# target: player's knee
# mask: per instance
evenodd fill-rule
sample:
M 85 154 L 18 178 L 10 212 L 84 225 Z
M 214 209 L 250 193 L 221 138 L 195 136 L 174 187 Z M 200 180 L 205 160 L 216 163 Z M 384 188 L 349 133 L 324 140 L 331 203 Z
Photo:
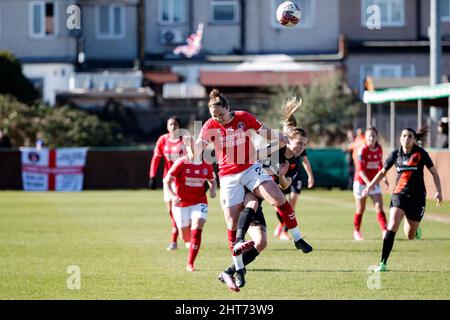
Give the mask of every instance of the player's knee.
M 275 196 L 272 200 L 270 204 L 275 207 L 279 207 L 285 204 L 287 200 L 286 199 L 282 193 L 281 196 Z
M 258 208 L 258 201 L 254 200 L 251 200 L 246 203 L 245 207 L 250 208 L 256 212 Z
M 259 253 L 267 247 L 267 239 L 263 239 L 265 238 L 261 239 L 257 242 L 255 243 L 255 247 L 258 252 Z

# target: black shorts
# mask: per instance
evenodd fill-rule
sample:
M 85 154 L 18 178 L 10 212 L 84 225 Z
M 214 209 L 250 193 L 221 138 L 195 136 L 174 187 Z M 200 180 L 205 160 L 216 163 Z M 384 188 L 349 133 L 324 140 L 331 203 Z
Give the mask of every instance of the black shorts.
M 302 187 L 301 174 L 297 174 L 293 180 L 291 185 L 290 188 L 287 189 L 285 193 L 295 193 L 300 194 Z
M 250 225 L 253 226 L 262 226 L 266 227 L 267 226 L 266 223 L 262 209 L 261 202 L 256 212 L 252 217 Z
M 256 197 L 258 201 L 258 209 L 257 209 L 255 214 L 253 215 L 252 216 L 250 225 L 253 226 L 262 226 L 266 227 L 267 226 L 266 223 L 262 209 L 262 205 L 263 199 Z M 250 192 L 246 187 L 245 190 L 246 194 L 247 192 L 250 193 Z
M 421 221 L 425 212 L 426 201 L 425 197 L 408 195 L 401 195 L 393 194 L 391 198 L 390 207 L 396 207 L 402 209 L 405 213 L 406 217 L 410 220 L 417 222 Z

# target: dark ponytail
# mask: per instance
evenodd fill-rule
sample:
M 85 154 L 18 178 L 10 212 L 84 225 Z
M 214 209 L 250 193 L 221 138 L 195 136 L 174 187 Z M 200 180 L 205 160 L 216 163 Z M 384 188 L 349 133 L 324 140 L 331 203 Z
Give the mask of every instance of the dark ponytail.
M 422 144 L 424 143 L 429 131 L 429 130 L 427 126 L 423 126 L 416 132 L 414 129 L 410 128 L 403 129 L 413 133 L 413 135 L 416 141 L 421 143 Z

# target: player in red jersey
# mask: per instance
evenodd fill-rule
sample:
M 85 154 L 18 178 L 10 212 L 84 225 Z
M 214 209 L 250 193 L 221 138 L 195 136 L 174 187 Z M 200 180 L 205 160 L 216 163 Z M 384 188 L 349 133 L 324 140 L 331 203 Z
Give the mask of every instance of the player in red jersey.
M 258 160 L 261 162 L 266 173 L 269 174 L 278 185 L 281 191 L 289 190 L 295 178 L 300 172 L 301 160 L 301 155 L 304 151 L 309 141 L 307 134 L 302 128 L 297 127 L 297 122 L 294 115 L 295 110 L 301 105 L 301 101 L 294 97 L 285 102 L 282 107 L 284 116 L 283 125 L 284 129 L 283 131 L 287 136 L 290 142 L 284 147 L 278 149 L 268 145 L 258 151 Z M 267 245 L 267 227 L 262 208 L 263 199 L 257 197 L 247 189 L 244 200 L 245 209 L 242 212 L 239 217 L 236 237 L 238 242 L 244 241 L 247 230 L 255 244 L 253 248 L 242 254 L 243 262 L 245 266 L 255 260 Z M 302 238 L 297 244 L 304 253 L 312 252 L 313 248 Z M 236 271 L 236 266 L 233 264 L 219 276 L 219 280 L 225 282 L 223 273 L 233 276 Z M 238 288 L 245 287 L 245 280 L 240 273 L 236 273 L 235 283 Z M 247 272 L 244 267 L 244 274 Z
M 353 189 L 356 205 L 356 211 L 354 217 L 354 230 L 353 234 L 355 240 L 359 241 L 363 240 L 360 230 L 363 214 L 365 212 L 366 202 L 366 197 L 362 196 L 362 192 L 382 167 L 383 155 L 382 148 L 377 141 L 377 131 L 374 127 L 370 127 L 365 132 L 365 142 L 358 151 L 358 153 L 354 178 Z M 381 189 L 380 185 L 378 183 L 368 194 L 374 204 L 377 215 L 377 219 L 379 223 L 383 239 L 387 229 L 386 215 L 383 210 L 383 205 Z M 384 180 L 388 187 L 387 179 Z
M 172 206 L 173 217 L 176 222 L 177 227 L 181 230 L 183 239 L 186 243 L 190 243 L 186 269 L 191 272 L 195 271 L 194 262 L 200 248 L 202 231 L 208 215 L 208 204 L 206 194 L 205 182 L 207 181 L 210 187 L 210 194 L 211 198 L 215 198 L 216 186 L 213 167 L 202 159 L 202 155 L 195 157 L 192 149 L 189 145 L 188 150 L 188 155 L 176 160 L 164 179 L 164 184 L 172 200 Z
M 241 252 L 253 248 L 253 241 L 236 243 L 236 232 L 239 216 L 243 208 L 243 204 L 246 188 L 259 197 L 265 200 L 277 209 L 292 235 L 294 239 L 295 246 L 300 249 L 299 242 L 302 238 L 296 220 L 294 211 L 273 179 L 263 171 L 261 164 L 257 163 L 253 146 L 250 137 L 252 130 L 270 141 L 277 139 L 282 148 L 288 143 L 288 139 L 282 134 L 274 132 L 266 127 L 248 112 L 240 111 L 231 112 L 227 99 L 215 88 L 210 94 L 208 105 L 211 117 L 202 127 L 199 138 L 202 150 L 212 141 L 214 145 L 216 156 L 219 160 L 220 193 L 221 203 L 228 230 L 228 239 L 234 262 L 238 273 L 244 273 L 244 265 Z M 232 276 L 223 273 L 223 280 L 229 288 L 235 291 L 239 291 Z
M 176 117 L 170 117 L 167 121 L 167 127 L 168 133 L 159 137 L 156 144 L 151 162 L 149 174 L 149 187 L 156 190 L 156 182 L 155 178 L 157 174 L 158 167 L 162 158 L 164 161 L 164 169 L 163 178 L 165 177 L 168 171 L 175 161 L 182 156 L 186 155 L 186 151 L 180 133 L 180 120 Z M 166 250 L 173 250 L 177 249 L 178 230 L 172 215 L 172 209 L 170 196 L 167 187 L 164 187 L 164 202 L 172 222 L 172 229 L 171 242 Z

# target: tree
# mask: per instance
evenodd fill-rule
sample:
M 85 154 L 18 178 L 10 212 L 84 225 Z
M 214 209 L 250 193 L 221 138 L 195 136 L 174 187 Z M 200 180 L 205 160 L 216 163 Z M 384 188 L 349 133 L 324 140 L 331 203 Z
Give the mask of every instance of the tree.
M 4 96 L 0 95 L 0 126 L 10 138 L 14 147 L 25 146 L 34 146 L 38 136 L 44 140 L 45 146 L 52 147 L 93 146 L 109 146 L 119 144 L 123 142 L 123 137 L 117 124 L 102 121 L 96 116 L 80 110 L 71 109 L 67 107 L 51 108 L 43 104 L 27 106 L 11 96 Z
M 308 86 L 289 87 L 285 86 L 274 89 L 271 98 L 271 107 L 261 112 L 260 117 L 265 123 L 273 128 L 279 128 L 281 119 L 281 107 L 284 101 L 290 97 L 294 96 L 301 97 L 303 101 L 302 105 L 295 115 L 299 126 L 305 129 L 310 137 L 310 141 L 317 145 L 328 146 L 339 144 L 345 139 L 347 129 L 352 127 L 353 120 L 361 109 L 363 105 L 346 87 L 341 76 L 331 76 L 327 79 L 316 79 Z
M 9 94 L 14 96 L 20 101 L 28 104 L 33 102 L 40 97 L 38 93 L 31 82 L 23 75 L 21 63 L 10 53 L 5 51 L 0 51 L 0 94 Z

